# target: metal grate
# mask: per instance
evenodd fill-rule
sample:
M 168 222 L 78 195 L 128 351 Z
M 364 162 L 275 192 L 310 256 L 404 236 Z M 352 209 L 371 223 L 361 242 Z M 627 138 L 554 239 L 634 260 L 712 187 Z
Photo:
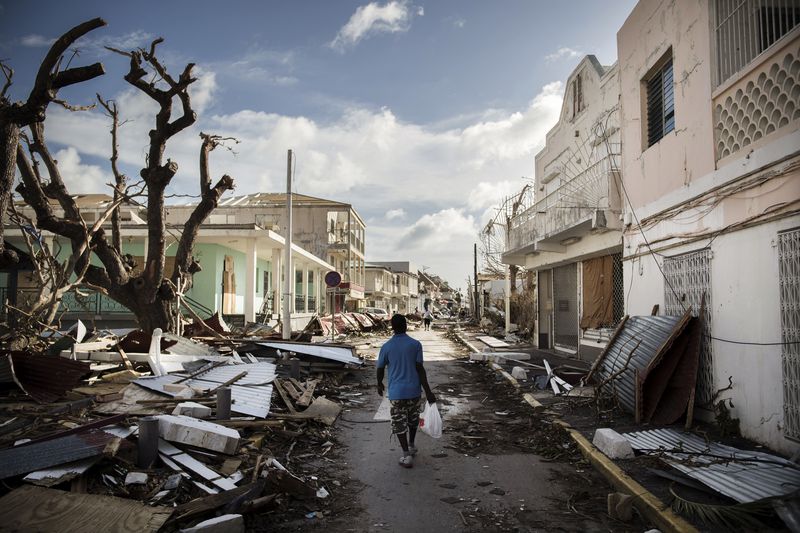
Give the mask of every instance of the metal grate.
M 665 314 L 672 316 L 682 315 L 690 305 L 694 316 L 698 316 L 702 297 L 705 292 L 706 303 L 704 319 L 704 326 L 696 391 L 698 405 L 709 403 L 714 394 L 713 357 L 710 335 L 712 330 L 711 313 L 712 308 L 710 276 L 711 252 L 709 248 L 686 254 L 665 258 L 663 266 L 665 277 Z
M 800 343 L 800 294 L 800 228 L 779 234 L 779 274 L 782 341 L 782 359 L 785 436 L 797 439 L 800 438 Z
M 716 62 L 713 71 L 715 88 L 739 72 L 759 55 L 800 23 L 800 0 L 716 0 L 711 2 Z
M 624 281 L 622 257 L 621 253 L 612 254 L 613 266 L 613 303 L 614 325 L 616 326 L 621 320 L 624 315 Z
M 577 263 L 567 265 L 553 269 L 554 275 L 553 291 L 556 304 L 554 315 L 554 339 L 556 345 L 571 350 L 577 350 L 578 344 L 579 325 L 577 287 Z

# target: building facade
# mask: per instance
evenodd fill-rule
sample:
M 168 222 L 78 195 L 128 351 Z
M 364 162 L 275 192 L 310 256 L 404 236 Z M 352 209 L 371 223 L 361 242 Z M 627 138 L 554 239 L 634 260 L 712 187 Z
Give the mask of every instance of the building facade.
M 252 223 L 227 219 L 203 223 L 199 229 L 193 254 L 203 268 L 193 275 L 193 286 L 185 296 L 185 302 L 201 316 L 209 316 L 218 311 L 234 325 L 263 320 L 277 321 L 282 311 L 283 283 L 286 275 L 285 260 L 285 241 L 281 235 Z M 315 313 L 325 313 L 324 276 L 333 266 L 294 243 L 292 249 L 292 276 L 295 281 L 290 295 L 293 329 L 301 329 Z M 134 326 L 134 316 L 128 309 L 99 293 L 83 291 L 82 295 L 68 293 L 62 304 L 65 319 L 80 319 L 101 325 L 123 327 Z M 143 265 L 147 241 L 146 208 L 123 204 L 121 208 L 122 252 L 131 256 L 137 265 Z M 22 298 L 36 293 L 37 281 L 32 271 L 18 271 L 0 274 L 0 289 L 4 300 Z M 102 216 L 111 201 L 110 196 L 98 194 L 75 197 L 85 222 L 90 223 Z M 171 273 L 182 224 L 173 211 L 165 236 L 167 244 L 165 273 Z M 69 245 L 57 236 L 42 234 L 51 250 L 62 250 L 56 257 L 63 260 L 69 256 Z M 21 250 L 26 248 L 20 228 L 9 226 L 5 229 L 7 241 Z M 23 213 L 30 208 L 21 203 L 16 207 Z M 228 217 L 224 210 L 217 215 Z
M 509 217 L 506 249 L 502 259 L 505 264 L 521 266 L 536 276 L 536 333 L 539 348 L 551 348 L 589 360 L 593 360 L 606 344 L 611 332 L 623 315 L 621 214 L 620 159 L 619 72 L 617 65 L 603 66 L 590 54 L 582 60 L 567 79 L 565 96 L 558 122 L 547 134 L 545 147 L 536 155 L 534 188 L 525 188 Z
M 346 310 L 355 310 L 364 305 L 365 263 L 365 224 L 352 205 L 294 193 L 292 197 L 293 229 L 293 243 L 329 264 L 341 275 L 342 283 L 336 293 L 328 293 L 325 309 L 329 312 L 335 307 L 337 311 Z M 253 224 L 281 235 L 286 235 L 286 195 L 279 193 L 259 193 L 249 195 L 229 197 L 221 200 L 218 207 L 206 222 L 211 225 L 228 224 Z M 169 206 L 168 211 L 168 221 L 183 221 L 194 206 Z
M 626 291 L 626 310 L 630 315 L 649 314 L 656 303 L 666 315 L 682 314 L 688 308 L 697 316 L 704 300 L 704 332 L 695 402 L 695 415 L 714 419 L 718 403 L 725 400 L 743 435 L 788 454 L 797 450 L 800 437 L 800 202 L 800 8 L 797 3 L 752 0 L 666 3 L 654 0 L 640 1 L 617 34 L 623 151 L 621 169 L 626 199 L 623 257 Z
M 395 281 L 397 289 L 392 297 L 392 305 L 395 312 L 405 313 L 412 313 L 420 308 L 419 297 L 419 278 L 417 273 L 417 269 L 414 263 L 407 261 L 371 261 L 370 264 L 387 268 L 391 270 L 396 276 Z

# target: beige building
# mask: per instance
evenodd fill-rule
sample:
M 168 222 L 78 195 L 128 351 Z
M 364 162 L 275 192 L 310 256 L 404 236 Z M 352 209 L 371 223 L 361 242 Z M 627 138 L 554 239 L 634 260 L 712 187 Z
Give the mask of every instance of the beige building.
M 617 34 L 621 101 L 622 149 L 621 173 L 628 201 L 624 215 L 623 260 L 628 314 L 648 314 L 656 303 L 664 314 L 679 314 L 691 306 L 695 315 L 705 295 L 705 329 L 695 403 L 697 416 L 715 417 L 711 400 L 725 400 L 743 435 L 787 453 L 797 451 L 800 435 L 800 194 L 800 7 L 797 2 L 746 0 L 705 2 L 641 0 Z
M 503 258 L 504 263 L 523 267 L 537 276 L 537 340 L 540 348 L 551 348 L 590 360 L 600 352 L 623 313 L 621 210 L 619 175 L 620 151 L 619 82 L 617 65 L 603 66 L 590 54 L 580 62 L 567 79 L 565 96 L 558 122 L 546 135 L 546 145 L 535 157 L 535 178 L 533 188 L 525 187 L 509 219 L 508 240 Z
M 292 197 L 293 211 L 293 243 L 329 264 L 341 274 L 342 284 L 336 297 L 336 310 L 353 310 L 363 306 L 365 277 L 365 224 L 353 207 L 349 204 L 294 193 Z M 258 227 L 270 230 L 280 235 L 286 235 L 286 195 L 281 193 L 259 193 L 250 195 L 229 197 L 221 200 L 219 206 L 205 223 L 209 225 L 226 225 L 253 224 Z M 193 206 L 169 206 L 168 211 L 168 221 L 183 221 Z M 329 313 L 333 307 L 333 295 L 329 293 L 324 308 Z
M 391 314 L 399 313 L 405 314 L 414 312 L 419 306 L 418 279 L 416 271 L 411 262 L 382 262 L 374 263 L 367 263 L 366 272 L 367 283 L 366 288 L 367 305 L 371 307 L 381 307 Z

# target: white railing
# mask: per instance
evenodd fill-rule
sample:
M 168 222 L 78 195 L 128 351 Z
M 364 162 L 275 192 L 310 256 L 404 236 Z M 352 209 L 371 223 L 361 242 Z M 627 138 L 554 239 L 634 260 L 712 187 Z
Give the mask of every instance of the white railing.
M 532 244 L 536 241 L 561 232 L 589 218 L 595 210 L 606 210 L 611 208 L 611 196 L 617 193 L 613 189 L 613 173 L 616 169 L 616 158 L 619 152 L 617 144 L 615 152 L 593 163 L 576 176 L 561 184 L 558 189 L 538 200 L 530 207 L 511 220 L 507 251 L 512 251 Z

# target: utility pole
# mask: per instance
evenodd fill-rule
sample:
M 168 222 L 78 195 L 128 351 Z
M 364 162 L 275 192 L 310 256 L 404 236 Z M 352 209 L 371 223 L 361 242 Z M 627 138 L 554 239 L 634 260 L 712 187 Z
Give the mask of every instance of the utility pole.
M 474 296 L 475 318 L 478 323 L 480 320 L 480 304 L 478 296 L 478 280 L 477 257 L 477 242 L 474 245 L 474 275 L 473 279 L 474 283 Z
M 292 285 L 294 276 L 292 260 L 292 234 L 293 230 L 292 211 L 292 189 L 291 185 L 292 171 L 292 162 L 293 152 L 289 148 L 287 156 L 287 198 L 286 202 L 287 210 L 287 233 L 285 239 L 285 273 L 284 294 L 282 310 L 282 340 L 289 340 L 291 336 L 291 328 Z

